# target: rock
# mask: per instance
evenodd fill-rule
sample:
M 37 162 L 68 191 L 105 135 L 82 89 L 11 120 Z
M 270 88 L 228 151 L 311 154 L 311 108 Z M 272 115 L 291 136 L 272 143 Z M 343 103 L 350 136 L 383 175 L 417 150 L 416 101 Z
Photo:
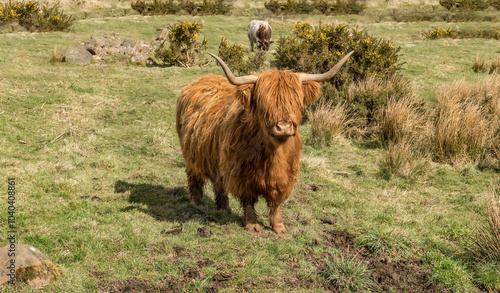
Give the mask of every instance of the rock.
M 90 64 L 92 59 L 92 55 L 84 46 L 80 45 L 74 45 L 69 47 L 68 47 L 65 53 L 64 60 L 66 62 L 72 64 L 79 64 L 81 65 Z
M 15 257 L 9 257 L 9 252 L 13 253 L 11 245 L 7 245 L 1 248 L 0 249 L 0 286 L 4 286 L 13 278 L 15 273 L 15 278 L 16 282 L 21 281 L 35 287 L 42 287 L 48 284 L 53 279 L 59 276 L 59 272 L 56 268 L 44 254 L 37 249 L 30 245 L 15 243 Z
M 136 44 L 137 41 L 134 40 L 130 38 L 125 38 L 127 39 L 124 39 L 121 45 L 123 45 L 121 46 L 128 48 L 126 47 L 134 48 Z

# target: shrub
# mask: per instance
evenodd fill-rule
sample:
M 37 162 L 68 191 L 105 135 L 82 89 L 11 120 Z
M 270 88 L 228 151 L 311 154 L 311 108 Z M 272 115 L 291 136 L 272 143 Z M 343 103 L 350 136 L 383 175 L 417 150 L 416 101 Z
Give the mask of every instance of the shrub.
M 365 120 L 365 124 L 368 125 L 374 124 L 377 120 L 377 118 L 382 110 L 387 104 L 390 98 L 397 100 L 410 96 L 413 96 L 413 90 L 406 79 L 402 76 L 396 75 L 384 79 L 375 77 L 371 77 L 349 85 L 343 96 L 342 101 L 346 101 L 352 111 Z
M 494 7 L 495 9 L 500 10 L 500 0 L 489 0 L 488 2 L 490 6 Z
M 243 46 L 235 44 L 230 46 L 224 37 L 220 43 L 218 48 L 219 52 L 218 56 L 233 70 L 238 74 L 241 74 L 242 71 L 245 71 L 245 67 L 244 56 Z
M 3 23 L 16 21 L 28 30 L 34 32 L 60 31 L 68 29 L 72 23 L 72 17 L 64 14 L 64 12 L 58 10 L 58 6 L 41 5 L 35 1 L 28 1 L 26 2 L 10 2 L 4 6 L 0 2 L 0 23 Z
M 156 15 L 171 14 L 175 14 L 180 11 L 180 5 L 172 0 L 154 0 L 153 2 L 147 3 L 143 0 L 139 0 L 131 3 L 131 7 L 142 15 Z
M 199 54 L 203 52 L 206 48 L 208 42 L 205 38 L 201 43 L 197 42 L 198 37 L 201 31 L 201 25 L 196 22 L 181 21 L 181 22 L 169 27 L 170 31 L 168 36 L 168 40 L 165 40 L 155 51 L 155 57 L 162 61 L 165 66 L 177 66 L 188 67 L 194 65 Z
M 425 39 L 432 39 L 445 38 L 447 37 L 452 38 L 456 38 L 458 34 L 456 30 L 454 29 L 437 27 L 427 31 L 423 32 L 423 35 Z
M 500 39 L 500 28 L 486 29 L 477 28 L 473 30 L 463 30 L 437 27 L 430 30 L 422 32 L 425 39 L 429 39 L 448 38 L 446 37 L 453 38 L 477 38 L 496 39 Z
M 188 0 L 186 1 L 181 1 L 181 5 L 182 9 L 192 15 L 225 15 L 229 13 L 231 9 L 231 7 L 226 0 L 203 0 L 203 2 L 197 2 Z
M 146 2 L 143 0 L 139 0 L 131 3 L 131 7 L 142 15 L 153 15 L 174 14 L 178 13 L 181 9 L 192 15 L 224 15 L 230 13 L 231 7 L 226 0 L 205 0 L 202 2 L 187 0 L 182 1 L 166 0 L 154 0 L 151 2 Z
M 255 72 L 261 71 L 264 65 L 265 59 L 265 51 L 257 51 L 253 53 L 246 55 L 243 49 L 243 46 L 235 44 L 230 46 L 224 37 L 219 44 L 219 57 L 236 73 L 241 75 L 245 75 L 250 73 Z
M 441 6 L 445 8 L 450 11 L 482 11 L 488 8 L 488 3 L 484 0 L 440 0 L 439 2 Z
M 366 9 L 366 6 L 356 0 L 337 0 L 333 3 L 329 1 L 322 0 L 315 2 L 314 7 L 318 10 L 323 14 L 330 15 L 336 15 L 355 14 L 359 14 Z
M 305 0 L 288 0 L 285 2 L 280 2 L 276 0 L 272 0 L 264 3 L 266 9 L 270 10 L 272 13 L 277 14 L 283 13 L 288 14 L 306 14 L 311 13 L 314 9 L 314 5 Z
M 482 11 L 488 8 L 488 3 L 484 0 L 456 0 L 456 7 L 458 11 Z
M 349 51 L 355 51 L 347 63 L 331 81 L 329 82 L 338 87 L 357 81 L 363 80 L 369 76 L 386 77 L 392 76 L 399 68 L 398 61 L 400 48 L 394 48 L 391 42 L 375 38 L 369 35 L 364 31 L 359 31 L 341 24 L 337 25 L 321 25 L 314 27 L 306 22 L 297 22 L 294 26 L 293 35 L 278 38 L 273 66 L 282 69 L 290 69 L 296 71 L 312 73 L 320 73 L 328 71 Z

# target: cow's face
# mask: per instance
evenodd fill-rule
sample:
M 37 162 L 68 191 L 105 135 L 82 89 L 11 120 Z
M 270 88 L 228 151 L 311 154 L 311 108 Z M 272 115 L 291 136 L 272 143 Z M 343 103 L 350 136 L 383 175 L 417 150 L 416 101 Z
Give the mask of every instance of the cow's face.
M 265 73 L 260 75 L 255 85 L 241 87 L 239 92 L 243 95 L 245 107 L 252 111 L 253 119 L 258 122 L 262 132 L 271 142 L 278 144 L 286 142 L 288 138 L 297 135 L 297 127 L 302 118 L 302 111 L 304 107 L 318 97 L 319 93 L 319 84 L 315 82 L 301 82 L 299 75 L 288 71 L 276 71 Z
M 262 47 L 264 51 L 268 51 L 270 46 L 274 41 L 264 40 L 259 40 L 258 42 Z

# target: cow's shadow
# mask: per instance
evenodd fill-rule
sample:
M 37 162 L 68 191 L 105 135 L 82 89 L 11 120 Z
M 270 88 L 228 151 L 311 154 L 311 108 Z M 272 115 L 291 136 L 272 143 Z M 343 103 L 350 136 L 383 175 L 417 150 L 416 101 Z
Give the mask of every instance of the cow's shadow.
M 218 211 L 211 197 L 204 195 L 204 207 L 198 208 L 191 204 L 187 190 L 185 186 L 173 187 L 165 187 L 161 185 L 156 185 L 143 183 L 137 184 L 124 181 L 117 181 L 115 184 L 115 193 L 124 193 L 129 192 L 129 199 L 130 205 L 123 208 L 122 211 L 139 210 L 150 215 L 159 221 L 165 221 L 179 223 L 183 223 L 189 221 L 198 221 L 202 223 L 214 222 L 218 224 L 237 223 L 241 225 L 242 221 L 240 216 L 232 214 L 222 211 Z

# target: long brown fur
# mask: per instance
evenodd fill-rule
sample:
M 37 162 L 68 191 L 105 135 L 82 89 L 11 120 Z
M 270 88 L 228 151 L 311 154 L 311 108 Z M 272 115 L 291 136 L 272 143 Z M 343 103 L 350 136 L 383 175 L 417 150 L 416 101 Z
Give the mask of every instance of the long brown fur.
M 249 205 L 252 209 L 259 196 L 264 196 L 272 215 L 283 201 L 290 196 L 294 185 L 298 178 L 300 152 L 302 148 L 302 141 L 297 128 L 301 120 L 303 107 L 318 97 L 320 85 L 316 82 L 301 83 L 298 75 L 289 71 L 271 71 L 259 75 L 256 84 L 237 86 L 231 85 L 225 77 L 209 74 L 196 80 L 182 90 L 177 100 L 177 129 L 184 158 L 192 200 L 201 205 L 201 186 L 206 179 L 212 181 L 218 207 L 229 210 L 227 199 L 228 192 L 240 199 L 244 209 Z M 268 133 L 268 129 L 280 121 L 292 122 L 296 134 L 283 141 L 274 140 Z M 280 213 L 277 221 L 281 221 Z

